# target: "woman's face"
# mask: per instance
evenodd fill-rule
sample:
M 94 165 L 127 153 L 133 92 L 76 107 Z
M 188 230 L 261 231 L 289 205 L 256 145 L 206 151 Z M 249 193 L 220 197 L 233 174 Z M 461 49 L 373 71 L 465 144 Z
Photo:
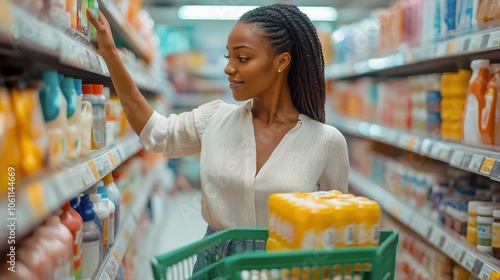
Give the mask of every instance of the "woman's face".
M 243 101 L 272 92 L 272 87 L 276 85 L 276 81 L 278 73 L 278 61 L 273 53 L 270 43 L 266 40 L 260 28 L 251 23 L 237 23 L 229 34 L 227 43 L 228 57 L 228 63 L 224 70 L 228 77 L 230 84 L 230 88 L 236 101 Z

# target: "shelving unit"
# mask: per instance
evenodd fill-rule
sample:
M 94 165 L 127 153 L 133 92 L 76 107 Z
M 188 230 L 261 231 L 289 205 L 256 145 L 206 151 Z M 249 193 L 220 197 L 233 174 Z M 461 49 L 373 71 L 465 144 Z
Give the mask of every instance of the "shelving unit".
M 140 193 L 136 199 L 134 204 L 124 213 L 122 223 L 115 239 L 115 243 L 108 254 L 100 264 L 94 275 L 93 279 L 103 280 L 107 279 L 111 280 L 115 278 L 126 251 L 132 241 L 131 239 L 137 228 L 141 215 L 146 208 L 150 196 L 155 186 L 155 184 L 158 180 L 160 172 L 162 172 L 162 165 L 158 164 L 156 167 L 148 176 L 137 192 Z
M 481 58 L 485 58 L 496 59 L 500 58 L 500 54 L 494 51 L 500 50 L 500 27 L 495 27 L 491 28 L 487 26 L 480 30 L 467 30 L 468 33 L 455 36 L 450 38 L 428 43 L 413 47 L 407 47 L 401 46 L 398 51 L 385 55 L 373 57 L 368 59 L 329 65 L 325 68 L 325 75 L 327 79 L 353 79 L 365 76 L 379 76 L 383 77 L 392 76 L 404 76 L 434 72 L 450 71 L 456 69 L 457 64 L 461 66 L 468 66 L 471 60 Z
M 44 69 L 53 68 L 64 74 L 90 80 L 96 83 L 102 83 L 108 86 L 113 86 L 109 77 L 109 71 L 102 57 L 98 54 L 93 46 L 80 35 L 73 31 L 64 29 L 39 19 L 18 6 L 8 1 L 4 11 L 0 13 L 4 17 L 0 21 L 0 66 L 5 65 L 21 66 L 25 68 L 36 69 Z M 165 90 L 158 78 L 150 71 L 145 71 L 127 64 L 127 69 L 131 74 L 138 87 L 142 90 L 152 94 L 160 93 Z M 128 34 L 133 37 L 127 29 L 116 29 L 121 33 Z M 109 20 L 116 21 L 114 17 L 120 14 L 113 13 Z M 141 42 L 138 36 L 135 42 Z
M 328 123 L 347 134 L 372 140 L 387 144 L 447 163 L 451 166 L 491 178 L 493 180 L 500 181 L 500 151 L 498 147 L 491 146 L 482 148 L 474 147 L 458 143 L 445 141 L 427 136 L 402 131 L 380 125 L 337 116 L 331 116 Z
M 17 237 L 25 237 L 32 229 L 44 221 L 48 216 L 61 207 L 64 202 L 68 201 L 89 188 L 142 149 L 137 136 L 133 134 L 115 142 L 111 145 L 99 150 L 95 151 L 84 157 L 74 161 L 70 161 L 39 173 L 43 176 L 36 176 L 28 178 L 22 181 L 20 185 L 16 185 L 16 198 L 15 217 L 17 220 Z M 7 200 L 0 200 L 0 207 L 7 209 Z M 1 249 L 4 250 L 8 243 L 4 242 Z M 5 215 L 4 220 L 7 220 L 7 210 L 1 215 Z
M 439 222 L 433 221 L 431 217 L 425 216 L 418 211 L 408 206 L 404 201 L 400 201 L 389 192 L 381 186 L 375 183 L 358 171 L 351 169 L 349 176 L 349 182 L 356 192 L 378 202 L 385 212 L 389 214 L 411 229 L 434 246 L 466 269 L 480 279 L 500 279 L 500 270 L 499 261 L 488 255 L 477 251 L 475 247 L 471 246 L 458 235 L 442 227 Z

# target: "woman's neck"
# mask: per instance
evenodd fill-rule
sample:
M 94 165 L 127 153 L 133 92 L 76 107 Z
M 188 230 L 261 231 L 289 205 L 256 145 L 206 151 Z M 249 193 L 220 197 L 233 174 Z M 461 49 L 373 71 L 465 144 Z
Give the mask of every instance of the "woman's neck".
M 288 85 L 287 84 L 274 91 L 274 94 L 265 94 L 261 96 L 253 98 L 251 110 L 254 118 L 258 119 L 261 122 L 266 124 L 281 123 L 295 122 L 298 120 L 299 112 L 295 107 L 293 103 Z

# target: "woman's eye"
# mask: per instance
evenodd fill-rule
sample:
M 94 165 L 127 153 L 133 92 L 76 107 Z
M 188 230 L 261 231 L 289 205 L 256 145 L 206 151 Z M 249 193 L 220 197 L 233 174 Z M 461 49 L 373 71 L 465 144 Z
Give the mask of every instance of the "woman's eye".
M 238 57 L 238 59 L 240 62 L 244 62 L 248 60 L 250 58 L 244 57 Z

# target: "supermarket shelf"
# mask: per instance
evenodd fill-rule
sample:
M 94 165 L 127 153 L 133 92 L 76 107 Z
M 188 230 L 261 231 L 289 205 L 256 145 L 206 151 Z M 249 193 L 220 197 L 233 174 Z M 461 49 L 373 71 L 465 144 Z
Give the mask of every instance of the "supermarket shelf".
M 18 238 L 26 236 L 32 229 L 42 223 L 46 218 L 57 210 L 66 202 L 83 192 L 103 178 L 106 175 L 119 166 L 126 160 L 141 150 L 142 146 L 139 143 L 138 138 L 134 133 L 115 142 L 111 145 L 93 152 L 86 156 L 74 161 L 70 161 L 47 170 L 42 171 L 43 175 L 27 178 L 16 187 L 16 192 L 14 192 L 16 203 L 14 213 L 8 212 L 12 217 L 7 219 L 7 211 L 2 211 L 1 215 L 5 215 L 4 220 L 11 220 L 16 221 L 17 225 L 16 229 Z M 1 200 L 0 204 L 3 209 L 7 209 L 7 200 Z M 8 242 L 4 242 L 2 246 L 6 246 Z
M 364 176 L 358 171 L 351 169 L 349 176 L 350 185 L 359 193 L 378 202 L 385 212 L 397 219 L 411 229 L 449 257 L 480 279 L 500 279 L 500 272 L 499 261 L 488 255 L 477 251 L 476 248 L 470 245 L 465 241 L 460 239 L 457 235 L 446 229 L 437 222 L 432 221 L 430 217 L 424 216 L 417 211 L 395 197 L 389 192 Z
M 493 180 L 500 181 L 500 153 L 499 148 L 494 146 L 474 147 L 458 143 L 445 141 L 428 136 L 410 133 L 376 124 L 356 120 L 339 116 L 331 116 L 327 122 L 341 131 L 354 136 L 361 137 L 387 144 L 447 163 L 451 166 L 484 176 L 491 178 Z
M 97 279 L 102 280 L 106 279 L 111 280 L 115 279 L 117 272 L 129 245 L 132 241 L 131 239 L 136 230 L 141 216 L 147 205 L 150 196 L 159 177 L 158 175 L 161 171 L 161 164 L 158 164 L 154 170 L 149 175 L 145 181 L 136 192 L 138 196 L 135 200 L 135 202 L 125 214 L 124 219 L 115 240 L 115 243 L 108 254 L 107 254 L 102 262 L 101 262 L 92 279 Z
M 99 7 L 107 19 L 111 26 L 113 31 L 118 37 L 122 38 L 129 47 L 138 57 L 143 58 L 147 58 L 148 56 L 147 51 L 148 53 L 147 47 L 141 37 L 138 33 L 125 19 L 123 15 L 113 1 L 109 0 L 99 0 Z
M 500 26 L 479 31 L 475 31 L 471 30 L 468 34 L 459 35 L 453 38 L 443 40 L 411 48 L 403 49 L 388 55 L 376 57 L 364 60 L 328 65 L 325 69 L 325 75 L 327 79 L 351 79 L 363 76 L 406 76 L 414 74 L 421 74 L 433 72 L 453 71 L 461 67 L 469 67 L 470 61 L 479 58 L 500 59 Z
M 109 77 L 109 71 L 103 59 L 95 50 L 93 46 L 80 35 L 74 31 L 55 26 L 32 15 L 19 6 L 8 2 L 5 10 L 0 13 L 1 18 L 4 12 L 7 16 L 0 20 L 0 65 L 21 66 L 25 68 L 42 70 L 50 68 L 54 68 L 64 74 L 90 80 L 96 83 L 102 83 L 109 87 L 113 86 Z M 145 71 L 128 63 L 127 69 L 140 89 L 151 93 L 163 92 L 159 79 L 150 71 Z

